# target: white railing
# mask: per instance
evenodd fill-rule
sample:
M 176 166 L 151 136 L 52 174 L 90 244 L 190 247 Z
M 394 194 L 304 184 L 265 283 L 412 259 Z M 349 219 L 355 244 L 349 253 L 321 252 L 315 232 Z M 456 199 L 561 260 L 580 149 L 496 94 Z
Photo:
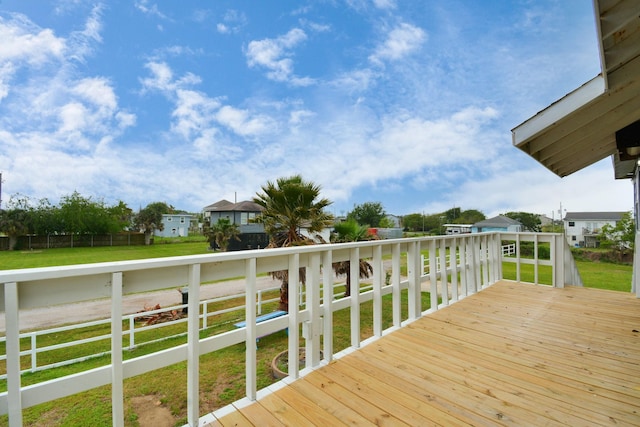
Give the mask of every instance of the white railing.
M 110 350 L 67 359 L 39 366 L 39 355 L 65 348 L 76 347 L 93 342 L 111 340 L 111 334 L 97 334 L 87 338 L 68 341 L 52 345 L 38 345 L 38 340 L 52 335 L 111 324 L 111 319 L 103 319 L 35 331 L 20 333 L 20 340 L 27 339 L 30 344 L 28 349 L 20 352 L 20 357 L 29 357 L 31 361 L 29 369 L 22 369 L 21 373 L 34 372 L 69 365 L 110 354 Z M 154 339 L 136 340 L 136 336 L 148 331 L 170 327 L 187 322 L 187 318 L 181 317 L 170 321 L 140 326 L 136 326 L 136 321 L 156 315 L 162 315 L 168 312 L 181 311 L 186 308 L 187 304 L 178 305 L 124 315 L 122 319 L 123 323 L 129 326 L 123 330 L 123 336 L 129 336 L 128 345 L 123 349 L 131 350 L 137 347 L 171 339 L 186 335 L 186 332 L 175 334 L 166 334 Z M 205 330 L 210 327 L 215 326 L 210 319 L 223 314 L 236 311 L 244 315 L 244 305 L 231 307 L 221 310 L 209 311 L 209 305 L 235 299 L 244 299 L 244 293 L 200 301 L 201 317 L 200 331 Z M 268 292 L 278 291 L 279 287 L 261 289 L 257 291 L 256 311 L 258 315 L 262 313 L 264 305 L 275 302 L 280 298 L 265 299 L 263 295 Z M 0 354 L 0 361 L 6 360 L 6 354 Z M 7 379 L 7 374 L 0 374 L 0 380 Z M 0 337 L 0 343 L 6 343 L 6 337 Z
M 520 265 L 532 261 L 519 258 L 502 258 L 501 240 L 533 241 L 536 249 L 541 242 L 549 242 L 551 254 L 550 261 L 533 259 L 534 267 L 549 264 L 553 271 L 553 286 L 561 287 L 565 285 L 566 260 L 571 255 L 561 234 L 546 235 L 483 233 L 473 234 L 333 244 L 155 259 L 32 269 L 0 271 L 0 282 L 4 291 L 0 295 L 6 318 L 6 356 L 7 392 L 0 393 L 0 413 L 9 415 L 9 426 L 22 426 L 22 409 L 105 385 L 111 385 L 113 426 L 124 425 L 123 380 L 186 360 L 188 425 L 196 426 L 211 416 L 199 412 L 199 356 L 243 342 L 254 343 L 257 337 L 288 327 L 289 331 L 303 330 L 307 368 L 314 368 L 335 358 L 333 346 L 333 312 L 346 308 L 350 311 L 351 345 L 347 352 L 424 315 L 481 290 L 502 278 L 502 261 L 512 260 Z M 67 376 L 26 386 L 21 386 L 20 341 L 19 319 L 21 309 L 91 300 L 105 297 L 111 299 L 111 364 Z M 187 343 L 158 352 L 123 361 L 122 296 L 179 286 L 188 286 Z M 245 277 L 245 308 L 246 327 L 200 339 L 199 289 L 202 283 L 237 278 Z M 302 307 L 292 304 L 288 315 L 256 324 L 257 276 L 271 271 L 288 270 L 290 301 L 296 301 L 301 289 L 299 273 L 305 267 L 305 295 Z M 335 299 L 332 274 L 324 274 L 335 261 L 351 261 L 351 297 Z M 257 395 L 256 345 L 245 345 L 246 400 L 253 401 Z M 363 342 L 360 336 L 360 304 L 373 300 L 373 336 Z M 361 292 L 358 263 L 363 257 L 371 263 L 373 271 L 371 290 Z M 382 316 L 382 298 L 391 294 L 392 326 L 383 331 Z M 289 360 L 296 360 L 302 337 L 295 333 L 288 333 Z M 422 275 L 421 253 L 428 250 L 430 265 L 447 265 L 442 270 L 431 269 L 428 275 Z M 430 308 L 422 307 L 421 294 L 425 285 L 430 293 Z M 402 290 L 407 292 L 407 318 L 401 316 Z M 297 364 L 289 364 L 289 376 L 294 379 L 301 375 Z M 446 263 L 447 256 L 460 261 L 451 265 Z

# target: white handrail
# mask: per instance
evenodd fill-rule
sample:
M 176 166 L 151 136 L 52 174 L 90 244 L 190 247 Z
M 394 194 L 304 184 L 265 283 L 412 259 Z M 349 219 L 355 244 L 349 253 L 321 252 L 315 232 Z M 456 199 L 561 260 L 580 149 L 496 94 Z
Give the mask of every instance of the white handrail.
M 535 236 L 524 233 L 483 233 L 479 234 L 383 240 L 352 243 L 319 245 L 144 260 L 18 270 L 0 271 L 0 285 L 4 286 L 4 293 L 0 293 L 0 307 L 4 307 L 7 319 L 7 392 L 0 393 L 0 414 L 9 413 L 9 426 L 22 426 L 22 409 L 104 385 L 112 385 L 113 425 L 123 425 L 122 387 L 124 379 L 183 361 L 187 361 L 188 393 L 187 408 L 189 425 L 198 425 L 198 356 L 244 342 L 252 342 L 254 338 L 289 327 L 289 360 L 297 358 L 300 337 L 295 332 L 302 326 L 306 338 L 308 368 L 319 366 L 320 334 L 324 335 L 323 360 L 328 361 L 335 356 L 327 342 L 332 341 L 331 313 L 346 308 L 351 311 L 351 350 L 363 345 L 360 336 L 360 307 L 363 302 L 373 301 L 375 318 L 373 328 L 376 336 L 382 335 L 419 317 L 493 284 L 502 277 L 502 262 L 529 263 L 517 254 L 515 258 L 501 256 L 502 240 L 533 241 L 536 246 L 543 242 L 551 242 L 551 260 L 533 260 L 536 265 L 547 263 L 553 268 L 554 286 L 564 286 L 564 248 L 554 243 L 562 236 L 542 234 Z M 22 387 L 20 377 L 20 353 L 19 308 L 25 308 L 96 299 L 107 296 L 111 298 L 114 317 L 110 321 L 115 330 L 124 336 L 126 332 L 117 330 L 122 318 L 119 314 L 122 295 L 189 285 L 190 295 L 197 295 L 200 284 L 245 276 L 247 288 L 244 318 L 248 326 L 201 339 L 198 335 L 198 301 L 190 300 L 189 307 L 187 343 L 133 359 L 122 360 L 122 340 L 120 336 L 111 336 L 112 364 L 52 380 Z M 302 306 L 292 305 L 288 315 L 255 324 L 256 309 L 247 310 L 259 297 L 254 285 L 257 275 L 288 269 L 290 279 L 294 279 L 302 267 L 306 273 L 305 295 Z M 351 261 L 351 297 L 322 301 L 320 294 L 334 295 L 330 263 Z M 256 345 L 246 345 L 246 395 L 249 400 L 256 398 Z M 357 264 L 363 257 L 373 263 L 372 289 L 359 293 L 360 278 Z M 390 329 L 381 331 L 381 299 L 391 294 L 394 320 Z M 428 249 L 431 266 L 436 262 L 447 268 L 432 269 L 425 276 L 420 255 Z M 400 318 L 401 292 L 408 291 L 408 319 Z M 426 285 L 431 293 L 431 307 L 422 307 L 421 295 Z M 291 301 L 297 301 L 299 281 L 289 280 Z M 298 376 L 296 364 L 292 364 L 290 376 Z M 456 263 L 447 262 L 448 254 L 455 254 Z M 382 258 L 390 258 L 390 264 L 383 267 Z M 401 280 L 401 270 L 407 272 L 407 280 Z M 386 285 L 384 278 L 388 275 L 391 283 Z

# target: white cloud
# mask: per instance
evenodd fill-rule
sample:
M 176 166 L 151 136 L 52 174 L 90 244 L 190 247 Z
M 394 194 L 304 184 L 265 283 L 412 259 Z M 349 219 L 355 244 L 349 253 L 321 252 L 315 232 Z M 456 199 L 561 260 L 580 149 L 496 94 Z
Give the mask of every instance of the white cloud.
M 293 69 L 292 50 L 307 39 L 306 33 L 302 30 L 298 28 L 294 28 L 287 33 L 274 39 L 253 40 L 249 43 L 246 50 L 247 62 L 250 67 L 259 67 L 268 69 L 267 77 L 272 80 L 282 82 L 290 81 L 299 86 L 307 86 L 313 83 L 313 79 L 306 77 L 297 77 L 293 75 Z
M 247 23 L 247 19 L 245 14 L 237 10 L 230 9 L 225 12 L 223 18 L 223 22 L 216 23 L 216 28 L 219 33 L 224 34 L 238 33 Z
M 633 192 L 630 180 L 613 180 L 611 166 L 609 158 L 565 178 L 559 178 L 540 165 L 532 161 L 523 168 L 503 168 L 501 173 L 462 182 L 456 190 L 455 196 L 443 198 L 441 206 L 431 206 L 430 211 L 436 211 L 445 206 L 463 206 L 467 208 L 481 208 L 487 216 L 493 216 L 510 211 L 522 211 L 543 214 L 551 217 L 553 210 L 557 220 L 560 202 L 567 211 L 627 211 L 633 208 Z
M 252 117 L 248 111 L 239 109 L 229 106 L 225 106 L 220 109 L 216 115 L 216 118 L 218 122 L 228 127 L 237 134 L 243 136 L 253 136 L 261 134 L 269 130 L 271 123 L 270 119 L 266 116 L 260 115 Z
M 420 28 L 407 23 L 402 23 L 393 29 L 388 33 L 385 41 L 375 49 L 375 51 L 368 59 L 375 64 L 380 64 L 388 60 L 393 61 L 398 60 L 419 49 L 427 38 L 426 33 Z
M 173 72 L 169 65 L 163 62 L 150 62 L 144 65 L 151 73 L 151 77 L 144 78 L 140 79 L 144 91 L 148 90 L 171 91 L 175 90 L 176 86 L 176 83 L 173 79 Z
M 378 76 L 370 69 L 355 69 L 341 74 L 329 83 L 332 86 L 347 93 L 362 92 L 370 89 Z
M 0 16 L 0 41 L 0 61 L 6 64 L 14 62 L 20 63 L 24 62 L 34 66 L 40 65 L 53 59 L 56 61 L 62 59 L 65 48 L 65 40 L 55 36 L 51 29 L 44 29 L 36 28 L 26 17 L 19 15 L 15 15 L 10 21 Z
M 171 113 L 175 120 L 171 126 L 172 130 L 188 140 L 194 135 L 198 135 L 204 130 L 211 126 L 214 112 L 220 107 L 219 101 L 210 98 L 202 93 L 192 90 L 178 89 L 175 94 L 177 96 L 175 110 Z
M 102 29 L 102 22 L 101 20 L 102 6 L 95 6 L 87 19 L 83 30 L 72 32 L 69 38 L 66 51 L 67 59 L 72 59 L 80 62 L 84 62 L 86 57 L 92 55 L 96 44 L 102 42 L 102 38 L 100 33 Z
M 396 9 L 397 5 L 395 0 L 373 0 L 374 6 L 380 9 Z
M 154 3 L 150 5 L 148 0 L 140 0 L 135 2 L 135 7 L 140 11 L 145 14 L 152 15 L 165 20 L 169 18 L 163 13 L 159 10 L 158 5 Z
M 117 106 L 117 99 L 112 87 L 107 79 L 97 77 L 95 78 L 86 78 L 79 81 L 71 90 L 72 93 L 90 102 L 99 108 L 104 108 L 112 112 Z

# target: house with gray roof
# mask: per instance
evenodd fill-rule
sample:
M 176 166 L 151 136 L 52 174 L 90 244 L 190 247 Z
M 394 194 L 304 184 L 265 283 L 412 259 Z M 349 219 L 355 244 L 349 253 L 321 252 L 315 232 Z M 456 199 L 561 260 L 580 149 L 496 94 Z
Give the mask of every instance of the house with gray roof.
M 599 246 L 599 237 L 602 227 L 606 224 L 615 226 L 617 222 L 621 220 L 625 212 L 567 212 L 563 220 L 566 239 L 570 246 L 595 248 Z
M 498 231 L 507 232 L 519 232 L 523 231 L 523 225 L 518 221 L 502 215 L 498 215 L 498 216 L 475 223 L 471 227 L 471 233 L 488 232 Z
M 221 219 L 228 219 L 230 223 L 238 225 L 240 232 L 240 241 L 232 239 L 229 244 L 229 250 L 259 249 L 268 245 L 269 240 L 262 223 L 256 222 L 256 218 L 262 213 L 263 207 L 252 201 L 242 201 L 237 203 L 233 203 L 223 199 L 204 208 L 205 216 L 209 218 L 211 227 Z

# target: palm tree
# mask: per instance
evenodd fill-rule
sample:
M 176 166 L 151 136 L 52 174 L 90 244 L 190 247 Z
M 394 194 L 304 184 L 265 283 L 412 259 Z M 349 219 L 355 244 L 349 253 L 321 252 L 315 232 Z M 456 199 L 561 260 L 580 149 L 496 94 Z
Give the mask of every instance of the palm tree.
M 302 234 L 300 229 L 305 228 L 309 234 L 318 233 L 333 223 L 333 216 L 323 210 L 332 203 L 326 198 L 319 199 L 320 191 L 320 186 L 306 181 L 298 174 L 287 178 L 280 178 L 275 182 L 269 182 L 261 188 L 262 192 L 257 194 L 253 201 L 264 208 L 258 220 L 263 223 L 270 240 L 268 247 L 283 247 L 312 244 L 316 242 L 313 239 Z M 289 307 L 288 298 L 288 271 L 284 270 L 271 273 L 274 278 L 282 281 L 280 292 L 280 310 L 288 311 Z M 300 279 L 304 282 L 304 270 L 301 269 Z
M 345 242 L 352 242 L 366 240 L 370 240 L 372 237 L 366 226 L 360 226 L 355 220 L 351 219 L 334 225 L 334 233 L 331 240 L 336 243 Z M 344 297 L 349 297 L 351 288 L 350 260 L 332 263 L 332 267 L 336 275 L 346 275 L 345 292 Z M 359 259 L 359 278 L 369 278 L 373 272 L 372 266 L 365 259 Z
M 240 231 L 237 224 L 232 224 L 228 218 L 220 218 L 217 222 L 211 229 L 209 232 L 210 237 L 221 251 L 227 251 L 231 239 L 239 240 Z

